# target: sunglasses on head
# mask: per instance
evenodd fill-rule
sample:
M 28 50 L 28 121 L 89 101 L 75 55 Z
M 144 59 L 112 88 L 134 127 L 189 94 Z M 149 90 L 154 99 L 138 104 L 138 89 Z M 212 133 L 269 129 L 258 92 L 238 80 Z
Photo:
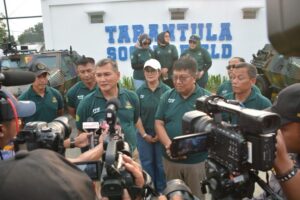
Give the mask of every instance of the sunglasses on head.
M 229 65 L 225 68 L 227 68 L 227 70 L 233 69 L 235 66 L 236 65 Z

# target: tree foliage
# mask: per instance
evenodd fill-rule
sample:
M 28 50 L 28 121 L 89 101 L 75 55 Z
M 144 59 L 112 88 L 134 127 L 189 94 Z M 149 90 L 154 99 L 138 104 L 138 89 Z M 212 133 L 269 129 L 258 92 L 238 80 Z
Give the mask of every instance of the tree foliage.
M 3 41 L 7 41 L 7 36 L 6 25 L 3 20 L 0 20 L 0 44 L 3 44 Z M 0 14 L 0 17 L 3 18 L 4 18 L 3 14 Z
M 34 25 L 34 27 L 31 27 L 27 29 L 20 35 L 19 34 L 18 40 L 20 44 L 33 43 L 40 42 L 44 42 L 43 25 L 42 23 L 37 23 L 39 24 Z

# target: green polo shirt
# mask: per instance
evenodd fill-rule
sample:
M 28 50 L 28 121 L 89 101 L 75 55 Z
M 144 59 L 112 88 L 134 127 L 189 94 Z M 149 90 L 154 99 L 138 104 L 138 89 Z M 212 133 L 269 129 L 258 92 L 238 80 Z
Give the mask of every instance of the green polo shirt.
M 62 96 L 59 91 L 54 88 L 47 86 L 46 89 L 44 97 L 38 95 L 33 89 L 31 85 L 28 90 L 24 92 L 19 96 L 19 100 L 30 100 L 36 103 L 36 110 L 35 114 L 29 117 L 24 118 L 24 122 L 26 123 L 28 122 L 39 121 L 52 122 L 55 118 L 59 117 L 57 115 L 58 110 L 62 110 L 64 105 Z
M 144 67 L 144 63 L 148 60 L 152 58 L 154 58 L 154 54 L 152 50 L 149 48 L 145 49 L 141 48 L 135 48 L 131 56 L 131 65 L 133 70 L 133 78 L 137 80 L 145 80 L 143 68 Z
M 241 103 L 241 106 L 247 108 L 252 109 L 263 110 L 271 106 L 272 104 L 270 100 L 262 95 L 262 94 L 257 92 L 255 89 L 251 89 L 251 92 L 249 96 L 245 101 Z M 233 114 L 225 113 L 223 115 L 223 121 L 228 121 L 235 124 L 237 123 L 237 116 Z M 230 100 L 234 100 L 235 98 L 234 92 L 233 94 L 232 92 L 228 94 L 223 97 L 227 99 Z
M 86 86 L 82 81 L 79 81 L 73 86 L 69 89 L 66 95 L 66 102 L 68 106 L 73 108 L 77 108 L 77 107 L 79 103 L 85 96 L 94 91 L 95 91 L 96 86 L 92 89 L 91 90 L 87 87 Z
M 195 107 L 196 99 L 204 95 L 210 95 L 210 92 L 200 87 L 196 83 L 196 88 L 194 92 L 186 99 L 182 98 L 182 96 L 174 89 L 168 91 L 163 94 L 159 103 L 155 117 L 155 119 L 164 121 L 166 131 L 170 139 L 174 138 L 174 137 L 182 135 L 182 118 L 185 113 L 196 109 Z M 189 155 L 187 159 L 183 160 L 177 160 L 179 161 L 172 160 L 170 161 L 180 163 L 191 164 L 198 163 L 204 161 L 207 157 L 207 153 L 196 153 L 198 154 Z M 168 159 L 169 158 L 164 151 L 164 157 Z
M 145 82 L 136 92 L 139 98 L 140 104 L 140 109 L 141 113 L 140 114 L 144 128 L 147 133 L 154 133 L 154 121 L 155 115 L 160 99 L 161 95 L 166 91 L 171 89 L 170 87 L 165 84 L 161 82 L 160 82 L 157 88 L 153 91 L 152 91 Z
M 117 112 L 117 116 L 119 120 L 125 137 L 125 141 L 129 143 L 132 153 L 136 146 L 136 130 L 135 125 L 139 117 L 140 110 L 139 109 L 139 101 L 137 95 L 132 91 L 127 90 L 119 87 L 118 98 L 120 102 L 120 106 Z M 93 92 L 89 94 L 79 103 L 76 114 L 76 125 L 79 130 L 83 131 L 82 127 L 82 123 L 87 121 L 88 117 L 92 117 L 94 121 L 101 121 L 105 120 L 105 115 L 106 105 L 107 101 L 98 87 Z
M 228 94 L 233 92 L 232 89 L 232 85 L 230 80 L 227 80 L 225 81 L 218 87 L 217 92 L 216 94 L 220 96 L 224 96 L 223 97 Z M 261 92 L 259 88 L 255 85 L 252 85 L 252 89 L 254 89 L 256 93 L 260 93 L 261 95 Z
M 172 70 L 172 68 L 174 63 L 178 58 L 178 52 L 175 46 L 170 44 L 169 45 L 163 46 L 158 45 L 154 51 L 154 58 L 158 60 L 160 63 L 162 68 L 168 68 L 168 77 L 171 78 Z

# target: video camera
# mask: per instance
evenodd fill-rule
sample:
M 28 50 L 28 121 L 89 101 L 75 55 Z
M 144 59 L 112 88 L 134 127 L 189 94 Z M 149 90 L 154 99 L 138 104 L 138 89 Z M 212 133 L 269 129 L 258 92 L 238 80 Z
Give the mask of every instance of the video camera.
M 52 150 L 61 154 L 64 154 L 65 150 L 64 145 L 64 139 L 68 138 L 71 133 L 71 128 L 68 122 L 68 117 L 62 116 L 55 119 L 50 123 L 39 121 L 32 122 L 28 122 L 22 130 L 18 133 L 14 142 L 15 152 L 25 149 L 30 151 L 35 149 L 42 148 Z
M 257 174 L 257 170 L 266 171 L 271 169 L 275 158 L 276 131 L 280 125 L 280 117 L 276 114 L 270 112 L 244 108 L 228 103 L 226 99 L 218 96 L 204 96 L 197 99 L 196 104 L 196 110 L 185 113 L 182 123 L 183 131 L 184 135 L 173 138 L 171 146 L 171 152 L 172 156 L 176 157 L 198 152 L 208 151 L 208 158 L 206 164 L 206 174 L 207 178 L 203 183 L 203 190 L 206 184 L 215 199 L 240 199 L 244 197 L 252 198 L 255 180 L 265 189 L 269 191 L 266 185 L 262 185 Z M 233 125 L 226 122 L 222 121 L 222 114 L 229 113 L 236 115 L 238 119 L 237 125 Z

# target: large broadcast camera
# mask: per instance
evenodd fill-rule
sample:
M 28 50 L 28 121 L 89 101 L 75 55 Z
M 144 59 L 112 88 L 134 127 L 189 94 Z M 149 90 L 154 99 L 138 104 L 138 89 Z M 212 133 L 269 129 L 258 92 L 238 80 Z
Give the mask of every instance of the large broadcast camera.
M 171 146 L 171 152 L 172 156 L 176 157 L 198 152 L 208 151 L 208 158 L 206 164 L 206 179 L 202 184 L 204 192 L 207 185 L 214 199 L 241 199 L 245 197 L 252 198 L 255 181 L 265 190 L 276 199 L 280 199 L 257 175 L 258 170 L 266 171 L 271 169 L 275 158 L 276 131 L 280 125 L 280 117 L 276 114 L 270 112 L 244 108 L 228 103 L 226 99 L 218 96 L 204 96 L 197 99 L 196 104 L 196 110 L 185 113 L 183 117 L 182 126 L 184 135 L 173 138 Z M 227 113 L 236 115 L 238 119 L 237 125 L 235 125 L 222 121 L 222 114 Z
M 28 122 L 22 130 L 18 134 L 14 142 L 15 152 L 25 149 L 30 151 L 35 149 L 42 148 L 52 150 L 61 154 L 64 154 L 65 150 L 64 145 L 64 140 L 70 136 L 71 132 L 71 128 L 68 122 L 68 117 L 62 116 L 55 119 L 50 123 L 39 121 L 32 122 Z

